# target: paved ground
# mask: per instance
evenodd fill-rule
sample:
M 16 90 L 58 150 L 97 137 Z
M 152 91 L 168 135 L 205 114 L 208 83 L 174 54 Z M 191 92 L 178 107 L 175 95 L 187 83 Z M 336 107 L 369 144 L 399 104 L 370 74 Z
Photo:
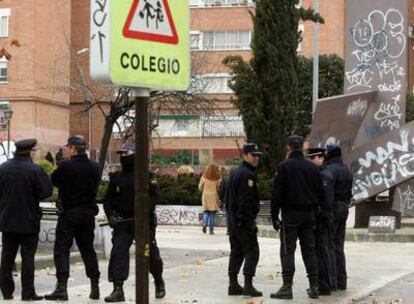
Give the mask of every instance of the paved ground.
M 314 300 L 308 299 L 305 291 L 308 285 L 299 252 L 297 256 L 297 270 L 294 289 L 295 301 L 281 301 L 269 299 L 269 294 L 277 289 L 281 285 L 280 268 L 278 253 L 278 240 L 260 238 L 261 256 L 257 273 L 255 280 L 257 288 L 264 292 L 264 297 L 253 300 L 247 298 L 227 296 L 227 269 L 229 244 L 224 229 L 218 229 L 216 235 L 203 235 L 198 227 L 159 227 L 158 232 L 158 240 L 165 263 L 165 278 L 167 286 L 167 299 L 156 301 L 153 297 L 153 283 L 150 289 L 151 303 L 170 304 L 198 303 L 209 304 L 221 303 L 225 304 L 246 303 L 252 304 L 267 303 L 372 303 L 373 296 L 369 296 L 374 291 L 379 298 L 386 299 L 397 299 L 406 294 L 407 299 L 411 299 L 414 279 L 414 243 L 358 243 L 350 242 L 346 244 L 349 274 L 349 288 L 347 292 L 339 292 L 332 296 Z M 72 268 L 71 280 L 69 284 L 70 303 L 103 303 L 103 301 L 92 301 L 87 299 L 89 288 L 88 282 L 84 277 L 84 268 L 82 264 L 75 264 Z M 39 293 L 44 293 L 52 290 L 54 284 L 53 269 L 43 269 L 36 272 L 36 285 Z M 102 278 L 101 287 L 102 296 L 109 294 L 112 287 L 106 280 L 107 261 L 101 261 Z M 134 303 L 134 278 L 132 275 L 125 288 L 128 302 Z M 7 303 L 20 303 L 16 300 Z M 408 300 L 403 303 L 413 303 Z M 18 291 L 15 298 L 19 298 Z

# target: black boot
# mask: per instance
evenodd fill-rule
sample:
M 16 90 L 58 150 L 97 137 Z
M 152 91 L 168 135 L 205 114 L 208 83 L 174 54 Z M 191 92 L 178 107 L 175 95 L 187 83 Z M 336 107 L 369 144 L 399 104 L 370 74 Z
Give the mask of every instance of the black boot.
M 90 299 L 97 300 L 100 298 L 99 283 L 99 279 L 91 279 L 91 291 L 89 297 Z
M 229 278 L 230 278 L 229 282 L 228 293 L 229 296 L 238 296 L 243 294 L 243 289 L 238 282 L 237 275 L 230 275 Z
M 51 294 L 47 295 L 46 294 L 44 298 L 47 300 L 58 301 L 68 301 L 67 284 L 67 282 L 58 282 L 55 289 Z
M 125 300 L 125 298 L 123 288 L 123 281 L 115 281 L 114 284 L 114 289 L 110 295 L 104 298 L 105 302 L 124 302 Z
M 289 281 L 285 281 L 281 287 L 276 293 L 272 293 L 270 296 L 271 298 L 276 299 L 293 299 L 292 284 L 293 283 Z
M 31 293 L 33 294 L 26 295 L 22 295 L 22 301 L 38 301 L 43 300 L 43 296 L 40 296 L 36 294 L 36 292 Z
M 252 281 L 252 276 L 245 276 L 245 284 L 243 288 L 243 291 L 242 295 L 244 296 L 257 297 L 261 297 L 263 296 L 262 292 L 259 291 L 253 286 Z
M 155 298 L 158 299 L 164 298 L 166 294 L 165 285 L 164 280 L 162 279 L 159 281 L 155 281 Z
M 307 290 L 307 295 L 308 293 L 309 298 L 314 299 L 318 299 L 319 297 L 319 290 L 317 280 L 310 280 L 310 286 Z

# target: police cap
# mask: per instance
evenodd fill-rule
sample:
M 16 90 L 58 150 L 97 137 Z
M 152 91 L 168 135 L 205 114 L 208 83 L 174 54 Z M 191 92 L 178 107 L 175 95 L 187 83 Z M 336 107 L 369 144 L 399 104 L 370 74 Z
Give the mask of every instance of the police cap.
M 86 146 L 86 143 L 83 136 L 79 135 L 74 135 L 76 136 L 71 136 L 68 138 L 66 146 Z
M 307 151 L 307 157 L 321 156 L 325 156 L 325 154 L 326 150 L 323 148 L 308 148 Z
M 303 146 L 304 140 L 305 139 L 301 136 L 297 135 L 292 135 L 288 137 L 288 145 L 295 150 L 301 150 Z
M 326 148 L 328 158 L 332 158 L 342 156 L 342 151 L 339 145 L 335 144 L 328 144 Z
M 259 150 L 257 145 L 253 143 L 245 143 L 242 149 L 242 153 L 246 154 L 249 153 L 258 155 L 262 155 L 264 154 L 260 151 Z
M 36 150 L 37 148 L 37 140 L 35 139 L 26 139 L 18 141 L 15 144 L 17 150 L 21 151 L 28 150 Z

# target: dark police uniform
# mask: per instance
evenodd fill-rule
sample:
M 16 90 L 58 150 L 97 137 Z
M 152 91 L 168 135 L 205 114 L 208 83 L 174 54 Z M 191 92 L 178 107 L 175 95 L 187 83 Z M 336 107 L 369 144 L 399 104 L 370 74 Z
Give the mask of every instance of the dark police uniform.
M 230 254 L 228 271 L 230 279 L 229 295 L 236 295 L 241 294 L 253 296 L 261 296 L 261 292 L 255 290 L 252 284 L 252 279 L 255 275 L 260 253 L 258 244 L 256 220 L 260 207 L 260 198 L 257 183 L 256 168 L 244 160 L 230 177 L 230 195 L 229 218 L 229 237 L 231 250 Z M 245 285 L 242 291 L 237 282 L 237 277 L 243 262 L 244 261 L 243 273 L 245 278 Z M 257 146 L 253 144 L 246 144 L 243 148 L 243 153 L 262 154 L 257 150 Z
M 38 300 L 43 299 L 35 294 L 34 283 L 34 258 L 38 243 L 38 237 L 40 225 L 41 214 L 41 210 L 39 206 L 39 201 L 52 195 L 52 185 L 49 178 L 40 166 L 33 163 L 29 156 L 19 156 L 19 152 L 33 150 L 37 142 L 35 139 L 16 141 L 16 156 L 0 166 L 0 230 L 2 233 L 2 250 L 0 270 L 0 286 L 4 299 L 12 299 L 15 286 L 14 285 L 12 274 L 12 269 L 19 246 L 22 258 L 22 270 L 21 274 L 22 288 L 22 300 Z
M 332 236 L 334 247 L 331 254 L 332 258 L 332 274 L 331 278 L 332 282 L 332 287 L 344 290 L 347 288 L 347 281 L 346 262 L 344 250 L 344 246 L 346 229 L 346 221 L 349 213 L 348 209 L 352 198 L 352 186 L 353 180 L 352 173 L 349 169 L 343 162 L 341 158 L 341 151 L 340 147 L 332 145 L 327 147 L 328 159 L 325 170 L 329 172 L 333 180 L 327 189 L 333 211 L 333 232 Z
M 324 204 L 321 205 L 321 209 L 317 218 L 316 233 L 316 248 L 318 261 L 319 279 L 319 291 L 321 295 L 329 295 L 332 287 L 331 277 L 332 273 L 332 260 L 331 256 L 333 245 L 332 237 L 333 231 L 333 218 L 332 207 L 330 203 L 332 200 L 331 191 L 329 191 L 333 184 L 333 175 L 327 170 L 325 165 L 323 165 L 319 168 L 321 174 L 324 190 Z M 326 157 L 324 148 L 309 148 L 307 156 L 311 158 L 317 156 L 322 157 Z
M 229 275 L 238 274 L 244 260 L 245 262 L 243 272 L 244 276 L 255 276 L 256 269 L 259 258 L 259 249 L 257 235 L 256 218 L 259 212 L 260 204 L 260 199 L 257 185 L 256 168 L 244 161 L 231 177 L 230 184 L 231 197 L 230 210 L 230 232 L 229 230 L 231 249 L 229 267 Z
M 114 282 L 115 288 L 119 285 L 122 287 L 122 282 L 128 279 L 129 273 L 129 249 L 135 237 L 134 218 L 134 154 L 121 157 L 122 171 L 118 171 L 110 175 L 110 182 L 108 188 L 104 205 L 105 211 L 110 223 L 114 230 L 112 239 L 113 245 L 109 265 L 109 281 Z M 149 268 L 150 272 L 154 278 L 156 289 L 156 298 L 164 297 L 165 293 L 165 289 L 164 282 L 162 278 L 163 268 L 163 262 L 161 258 L 159 249 L 155 238 L 157 221 L 156 219 L 155 208 L 159 198 L 160 190 L 154 174 L 151 171 L 150 176 L 149 192 L 150 204 L 149 223 L 150 231 L 150 263 Z M 118 222 L 118 220 L 132 219 L 131 221 L 123 222 Z
M 279 164 L 277 170 L 274 182 L 274 187 L 271 205 L 271 210 L 272 220 L 276 229 L 279 222 L 279 209 L 282 213 L 281 242 L 280 252 L 282 267 L 282 271 L 284 286 L 291 288 L 295 270 L 295 253 L 297 240 L 299 237 L 302 256 L 308 276 L 311 288 L 307 291 L 310 297 L 318 298 L 318 266 L 315 243 L 315 233 L 317 217 L 321 206 L 324 200 L 323 186 L 321 176 L 318 168 L 311 162 L 305 158 L 301 149 L 303 142 L 303 138 L 299 136 L 292 136 L 288 139 L 298 147 L 297 151 L 291 152 L 288 159 Z M 279 298 L 278 293 L 270 295 L 272 297 Z
M 88 159 L 87 154 L 73 156 L 68 160 L 60 161 L 58 168 L 52 173 L 52 183 L 59 189 L 59 197 L 63 209 L 63 213 L 59 215 L 56 230 L 56 238 L 54 248 L 54 260 L 56 268 L 56 275 L 58 282 L 66 284 L 69 276 L 69 261 L 70 249 L 75 239 L 85 265 L 86 275 L 94 282 L 99 281 L 100 273 L 98 267 L 98 262 L 93 243 L 94 243 L 95 216 L 97 212 L 96 199 L 96 195 L 102 173 L 101 166 L 96 162 Z M 74 145 L 82 145 L 83 139 L 78 142 L 76 138 L 72 137 L 68 139 L 69 145 L 72 139 Z

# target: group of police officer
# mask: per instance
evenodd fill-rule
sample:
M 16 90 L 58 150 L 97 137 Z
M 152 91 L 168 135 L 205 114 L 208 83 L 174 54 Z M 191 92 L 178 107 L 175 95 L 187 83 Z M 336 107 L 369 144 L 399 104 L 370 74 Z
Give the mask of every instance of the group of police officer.
M 58 188 L 58 217 L 54 250 L 57 284 L 54 291 L 43 298 L 49 300 L 68 301 L 67 289 L 70 249 L 75 239 L 85 265 L 86 274 L 91 282 L 90 299 L 100 299 L 99 282 L 100 274 L 94 244 L 95 217 L 98 211 L 96 196 L 102 172 L 100 165 L 87 157 L 85 140 L 80 136 L 70 136 L 67 142 L 67 150 L 70 158 L 59 163 L 50 180 L 41 167 L 33 163 L 38 142 L 34 139 L 17 141 L 15 157 L 0 166 L 0 227 L 3 245 L 0 266 L 0 289 L 5 300 L 11 300 L 15 289 L 12 270 L 19 246 L 22 258 L 22 301 L 43 300 L 34 289 L 34 262 L 42 213 L 39 202 L 52 195 L 52 185 Z M 328 146 L 326 151 L 320 148 L 308 149 L 306 158 L 303 151 L 304 139 L 300 136 L 294 135 L 287 138 L 288 158 L 277 166 L 271 203 L 271 216 L 274 229 L 280 232 L 280 255 L 282 267 L 283 285 L 271 298 L 282 299 L 293 299 L 292 287 L 295 268 L 294 256 L 298 237 L 310 285 L 307 291 L 310 298 L 326 295 L 337 289 L 346 290 L 347 284 L 344 245 L 346 222 L 351 197 L 352 175 L 341 159 L 341 150 L 337 145 Z M 252 284 L 260 254 L 257 233 L 256 219 L 260 208 L 260 200 L 256 173 L 262 153 L 255 144 L 244 144 L 243 149 L 243 163 L 231 174 L 228 184 L 228 229 L 231 248 L 228 271 L 229 277 L 228 295 L 263 296 Z M 118 152 L 122 169 L 110 175 L 110 181 L 104 201 L 104 208 L 109 224 L 113 229 L 113 245 L 109 265 L 109 281 L 114 283 L 113 292 L 105 298 L 106 302 L 125 302 L 123 283 L 129 276 L 129 249 L 134 239 L 134 160 L 135 146 L 125 143 Z M 163 276 L 163 264 L 155 237 L 156 224 L 155 207 L 159 194 L 159 187 L 154 175 L 150 173 L 149 193 L 151 206 L 150 211 L 150 271 L 154 278 L 156 298 L 163 298 L 166 294 Z M 238 283 L 238 276 L 243 262 L 244 287 Z
M 282 268 L 283 284 L 277 292 L 270 294 L 273 299 L 293 299 L 292 287 L 295 269 L 295 254 L 297 238 L 300 242 L 301 250 L 310 285 L 307 291 L 309 297 L 315 299 L 322 295 L 329 295 L 337 289 L 347 290 L 347 279 L 344 248 L 346 222 L 352 195 L 352 174 L 343 162 L 341 156 L 341 148 L 336 145 L 327 145 L 327 150 L 320 148 L 309 148 L 306 157 L 303 150 L 304 140 L 302 136 L 292 135 L 287 140 L 287 159 L 281 162 L 276 169 L 271 205 L 271 216 L 274 229 L 280 232 L 280 256 Z M 260 202 L 256 172 L 262 153 L 255 144 L 245 144 L 243 148 L 243 162 L 230 177 L 229 186 L 229 203 L 227 207 L 229 219 L 229 237 L 231 249 L 228 272 L 229 276 L 228 295 L 240 295 L 258 297 L 263 295 L 252 284 L 259 258 L 259 248 L 257 234 L 256 218 L 259 212 Z M 244 287 L 238 283 L 238 274 L 243 263 Z
M 90 299 L 100 299 L 99 284 L 100 274 L 94 244 L 95 217 L 99 211 L 96 196 L 102 173 L 102 167 L 96 162 L 88 159 L 86 152 L 86 144 L 83 136 L 70 136 L 67 142 L 68 160 L 61 161 L 49 180 L 42 168 L 34 163 L 37 146 L 37 139 L 29 139 L 16 142 L 15 157 L 0 166 L 0 230 L 2 234 L 2 250 L 0 266 L 0 288 L 4 300 L 12 300 L 15 287 L 12 274 L 12 270 L 19 246 L 22 258 L 21 280 L 23 301 L 37 301 L 43 299 L 57 301 L 68 301 L 67 283 L 70 274 L 69 267 L 70 249 L 75 239 L 85 266 L 86 274 L 91 282 Z M 114 290 L 104 301 L 109 302 L 124 302 L 123 282 L 129 277 L 129 250 L 134 238 L 134 146 L 125 144 L 119 151 L 122 169 L 110 175 L 110 181 L 104 202 L 104 208 L 110 225 L 114 230 L 112 241 L 113 245 L 109 266 L 109 279 L 114 285 Z M 56 204 L 58 215 L 54 248 L 54 261 L 56 269 L 57 286 L 53 292 L 43 297 L 36 293 L 34 285 L 34 259 L 37 247 L 42 211 L 39 205 L 40 201 L 52 195 L 52 185 L 58 188 L 58 200 Z M 165 286 L 162 276 L 163 264 L 155 238 L 156 221 L 154 208 L 159 194 L 159 188 L 155 178 L 150 174 L 149 194 L 152 205 L 150 209 L 150 271 L 154 278 L 156 298 L 163 298 L 165 294 Z

